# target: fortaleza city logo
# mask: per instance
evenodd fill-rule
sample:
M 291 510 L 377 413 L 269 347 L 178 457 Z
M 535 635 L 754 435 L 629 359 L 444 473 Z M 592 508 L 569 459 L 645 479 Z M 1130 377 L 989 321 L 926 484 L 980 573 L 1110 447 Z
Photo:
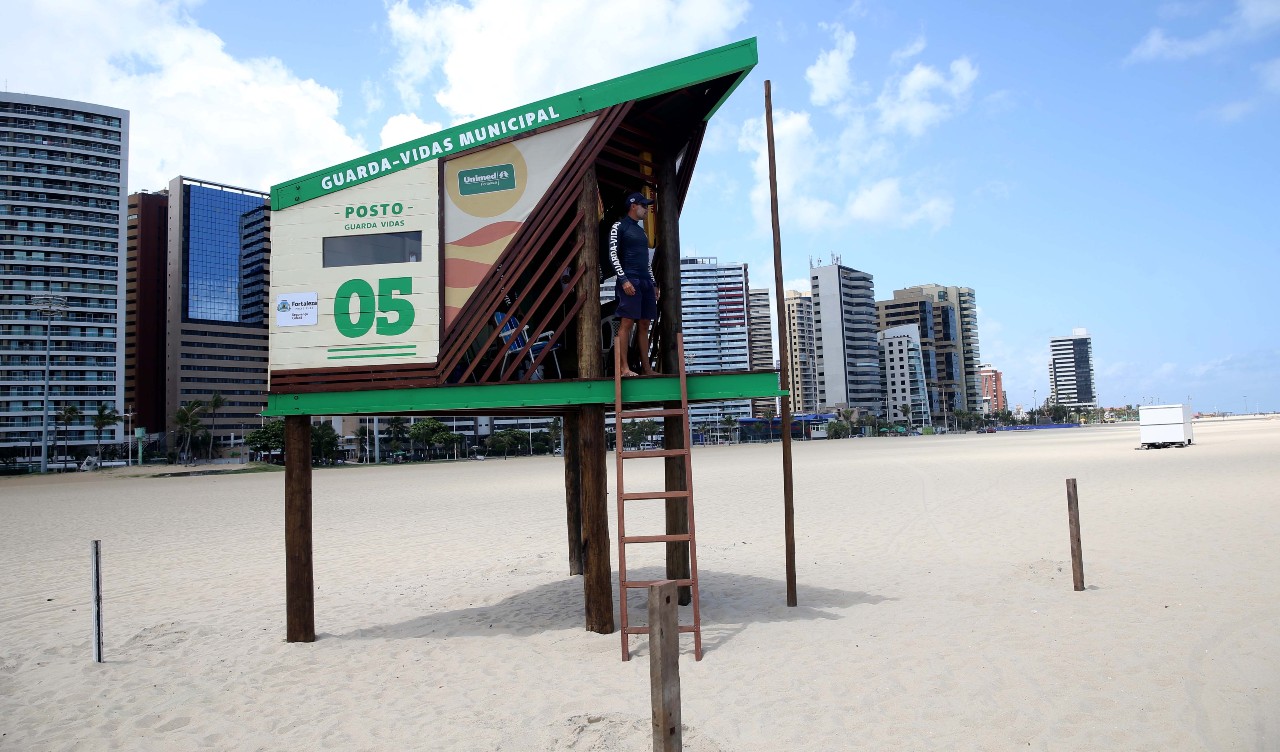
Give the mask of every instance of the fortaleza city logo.
M 516 189 L 515 169 L 513 164 L 504 164 L 458 171 L 459 193 L 464 196 L 511 190 Z
M 310 326 L 318 323 L 318 294 L 313 292 L 279 294 L 277 298 L 277 302 L 275 306 L 277 327 L 299 326 Z

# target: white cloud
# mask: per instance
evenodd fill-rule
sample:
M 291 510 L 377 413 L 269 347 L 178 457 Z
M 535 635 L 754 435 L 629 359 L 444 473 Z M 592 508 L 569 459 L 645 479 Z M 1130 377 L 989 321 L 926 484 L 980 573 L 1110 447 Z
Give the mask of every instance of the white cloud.
M 925 224 L 938 228 L 949 223 L 953 207 L 951 199 L 944 196 L 905 195 L 900 178 L 884 178 L 869 184 L 842 168 L 831 144 L 824 141 L 815 133 L 809 113 L 782 110 L 774 112 L 774 126 L 780 220 L 809 232 L 857 223 L 903 227 Z M 740 151 L 754 153 L 753 168 L 757 182 L 751 194 L 753 213 L 762 232 L 767 230 L 771 219 L 769 199 L 767 148 L 763 119 L 758 117 L 744 124 L 739 142 Z
M 934 197 L 909 199 L 903 195 L 899 178 L 886 178 L 863 188 L 851 197 L 847 210 L 848 215 L 855 219 L 874 224 L 908 227 L 920 223 L 928 224 L 937 229 L 949 223 L 953 210 L 953 202 L 947 197 Z
M 443 129 L 443 125 L 437 122 L 424 122 L 415 114 L 402 114 L 391 116 L 380 131 L 380 149 L 398 145 L 417 138 L 435 133 Z
M 836 219 L 839 213 L 835 204 L 814 194 L 830 186 L 835 180 L 814 130 L 808 113 L 783 110 L 774 110 L 774 131 L 780 218 L 795 221 L 807 228 L 819 227 Z M 763 118 L 753 118 L 744 123 L 739 141 L 740 150 L 754 154 L 753 166 L 756 182 L 751 194 L 753 211 L 762 230 L 769 227 L 771 214 L 768 175 L 767 140 Z
M 810 101 L 816 106 L 827 106 L 841 102 L 853 89 L 853 80 L 851 62 L 856 50 L 856 37 L 852 32 L 846 31 L 840 24 L 822 24 L 823 28 L 831 32 L 835 41 L 835 48 L 822 51 L 817 59 L 805 72 L 805 78 L 810 86 Z
M 1249 100 L 1243 100 L 1226 104 L 1216 108 L 1211 113 L 1214 118 L 1226 123 L 1232 123 L 1238 121 L 1256 109 L 1257 102 Z
M 966 104 L 969 92 L 978 75 L 978 70 L 966 57 L 951 62 L 949 78 L 929 65 L 918 63 L 905 75 L 888 81 L 874 106 L 879 112 L 879 127 L 886 132 L 902 130 L 913 136 L 920 136 L 930 128 L 947 119 Z
M 1225 48 L 1254 41 L 1280 29 L 1280 3 L 1275 0 L 1237 0 L 1235 11 L 1220 22 L 1218 26 L 1196 37 L 1182 38 L 1169 36 L 1163 29 L 1153 28 L 1130 53 L 1125 62 L 1142 62 L 1158 60 L 1182 60 L 1205 55 Z
M 744 20 L 748 6 L 747 0 L 652 0 L 641 5 L 597 2 L 593 0 L 542 0 L 536 3 L 482 0 L 436 2 L 415 9 L 408 0 L 397 0 L 388 7 L 388 22 L 399 57 L 392 71 L 400 97 L 409 111 L 420 107 L 421 88 L 431 82 L 439 85 L 434 98 L 456 121 L 463 121 L 627 73 L 730 41 L 727 34 Z
M 367 80 L 362 83 L 361 91 L 364 101 L 366 114 L 372 114 L 382 109 L 384 102 L 382 87 L 375 82 Z
M 1276 58 L 1259 65 L 1258 69 L 1264 88 L 1273 93 L 1280 93 L 1280 58 Z
M 925 36 L 921 35 L 914 40 L 907 46 L 899 49 L 893 52 L 890 57 L 890 62 L 896 65 L 901 64 L 918 55 L 926 49 L 927 43 Z
M 131 111 L 130 189 L 157 189 L 179 174 L 258 189 L 364 153 L 365 147 L 335 120 L 341 102 L 338 93 L 311 80 L 300 79 L 275 58 L 239 59 L 227 54 L 219 37 L 197 26 L 184 11 L 191 4 L 175 0 L 103 0 L 91 3 L 28 0 L 5 5 L 6 28 L 23 29 L 21 34 L 9 34 L 0 49 L 0 68 L 6 71 L 12 90 L 85 101 L 127 109 Z

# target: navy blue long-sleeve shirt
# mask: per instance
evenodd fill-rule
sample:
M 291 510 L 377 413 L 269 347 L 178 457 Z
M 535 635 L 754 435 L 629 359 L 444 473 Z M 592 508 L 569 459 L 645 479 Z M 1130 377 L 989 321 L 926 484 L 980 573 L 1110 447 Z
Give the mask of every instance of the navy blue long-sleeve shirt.
M 621 282 L 638 279 L 646 276 L 657 285 L 650 264 L 647 235 L 638 221 L 625 217 L 613 223 L 609 235 L 610 259 L 615 273 Z

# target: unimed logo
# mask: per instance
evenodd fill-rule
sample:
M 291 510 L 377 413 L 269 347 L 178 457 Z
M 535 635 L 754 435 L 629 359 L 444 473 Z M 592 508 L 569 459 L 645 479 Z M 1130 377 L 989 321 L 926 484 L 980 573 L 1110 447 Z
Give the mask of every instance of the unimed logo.
M 474 195 L 515 189 L 516 184 L 514 167 L 511 163 L 458 171 L 459 186 L 459 194 L 464 195 Z

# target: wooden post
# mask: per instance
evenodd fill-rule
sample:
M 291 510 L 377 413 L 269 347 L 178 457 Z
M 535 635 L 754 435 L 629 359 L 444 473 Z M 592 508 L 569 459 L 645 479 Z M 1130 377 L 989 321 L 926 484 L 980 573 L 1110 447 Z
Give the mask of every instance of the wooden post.
M 93 658 L 95 662 L 100 663 L 104 662 L 103 649 L 103 626 L 100 540 L 92 540 L 91 545 L 91 573 L 93 633 Z
M 582 566 L 586 630 L 609 635 L 615 631 L 609 534 L 604 405 L 589 405 L 579 408 L 577 450 L 579 462 Z M 576 296 L 583 301 L 576 320 L 578 378 L 596 379 L 604 377 L 600 328 L 598 235 L 599 209 L 599 193 L 594 168 L 588 168 L 583 178 L 578 208 L 584 218 L 578 229 L 581 246 L 577 261 L 584 271 L 575 289 Z
M 287 642 L 315 642 L 314 613 L 314 589 L 312 559 L 312 484 L 310 415 L 291 415 L 285 417 L 285 525 Z
M 679 752 L 682 748 L 682 729 L 679 668 L 679 635 L 677 605 L 677 587 L 673 581 L 664 580 L 650 585 L 648 589 L 648 614 L 653 746 L 654 752 Z
M 581 407 L 580 430 L 580 455 L 581 459 L 583 580 L 585 607 L 585 626 L 587 630 L 603 634 L 612 634 L 615 630 L 612 585 L 612 576 L 607 499 L 607 474 L 605 438 L 605 407 L 598 404 Z
M 1073 585 L 1076 592 L 1085 590 L 1084 581 L 1077 490 L 1076 478 L 1066 479 L 1070 539 L 1072 562 Z
M 789 336 L 786 316 L 776 175 L 776 165 L 771 98 L 771 82 L 767 79 L 764 84 L 772 227 L 773 231 L 776 313 L 778 325 L 780 387 L 789 389 Z M 782 436 L 784 499 L 784 521 L 787 606 L 794 607 L 798 605 L 796 577 L 791 432 L 791 405 L 789 396 L 782 396 L 780 400 Z
M 575 410 L 563 413 L 561 430 L 566 489 L 566 516 L 569 570 L 570 575 L 582 575 L 583 552 L 582 545 L 582 494 L 579 413 Z
M 658 198 L 657 216 L 661 259 L 659 340 L 662 346 L 660 354 L 660 370 L 666 374 L 678 373 L 676 336 L 682 329 L 678 187 L 675 154 L 663 154 L 657 164 Z M 670 579 L 688 579 L 691 575 L 688 542 L 667 542 L 666 547 L 666 576 Z M 668 535 L 686 534 L 688 530 L 687 499 L 665 499 L 665 530 Z M 664 457 L 665 491 L 686 491 L 684 457 Z M 679 417 L 665 417 L 664 422 L 664 449 L 683 449 L 690 438 L 685 435 L 684 420 Z M 691 601 L 691 586 L 679 587 L 679 605 L 688 605 Z M 665 403 L 665 408 L 679 408 L 680 402 Z

